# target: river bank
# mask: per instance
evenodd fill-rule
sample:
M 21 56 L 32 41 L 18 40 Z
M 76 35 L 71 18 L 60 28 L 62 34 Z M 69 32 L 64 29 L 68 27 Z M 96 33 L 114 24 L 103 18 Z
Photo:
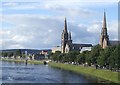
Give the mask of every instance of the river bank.
M 71 85 L 71 83 L 75 84 L 79 84 L 81 85 L 83 83 L 87 84 L 90 83 L 96 83 L 97 81 L 96 79 L 89 77 L 87 77 L 83 75 L 68 71 L 64 70 L 59 70 L 61 69 L 56 68 L 46 65 L 40 65 L 42 64 L 38 65 L 30 64 L 26 65 L 23 63 L 19 63 L 3 61 L 0 61 L 2 64 L 2 70 L 1 68 L 2 74 L 2 78 L 0 79 L 2 82 L 2 83 L 6 85 L 7 83 L 11 85 L 18 85 L 16 84 L 25 85 L 37 85 L 35 84 L 39 85 L 44 84 L 42 85 L 52 84 L 54 85 L 59 84 L 57 85 L 66 84 L 68 85 L 69 84 Z M 94 84 L 97 85 L 99 84 Z
M 116 83 L 120 83 L 119 79 L 118 78 L 119 73 L 118 72 L 114 72 L 109 70 L 106 70 L 96 69 L 92 67 L 86 67 L 74 65 L 68 64 L 57 63 L 51 62 L 48 64 L 53 67 L 60 68 L 62 69 L 71 71 L 82 74 L 93 76 L 103 79 L 108 80 L 111 82 Z
M 109 82 L 120 83 L 119 79 L 118 78 L 119 72 L 115 72 L 108 70 L 94 69 L 96 68 L 90 67 L 85 67 L 78 65 L 66 64 L 51 62 L 48 63 L 49 66 L 59 68 L 70 71 L 77 73 L 88 75 L 97 77 L 103 79 L 111 81 Z M 28 63 L 33 64 L 44 64 L 44 61 L 40 61 L 32 60 L 30 61 L 29 59 Z M 2 59 L 3 61 L 14 62 L 19 62 L 17 63 L 21 62 L 25 62 L 25 60 L 16 60 L 6 59 Z

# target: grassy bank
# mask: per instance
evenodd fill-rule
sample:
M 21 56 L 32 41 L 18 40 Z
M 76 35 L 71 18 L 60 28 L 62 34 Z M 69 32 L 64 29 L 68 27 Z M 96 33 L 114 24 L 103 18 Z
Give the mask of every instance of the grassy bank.
M 97 69 L 90 67 L 77 66 L 77 65 L 66 64 L 58 63 L 50 62 L 49 64 L 50 66 L 60 68 L 66 70 L 72 71 L 77 73 L 86 74 L 88 75 L 97 77 L 103 79 L 108 80 L 115 83 L 120 83 L 120 81 L 118 79 L 118 72 L 114 72 L 109 70 L 105 70 Z
M 67 70 L 78 73 L 88 75 L 93 76 L 107 80 L 108 80 L 115 83 L 120 83 L 120 81 L 118 79 L 118 72 L 114 72 L 109 70 L 105 70 L 97 69 L 90 67 L 76 66 L 78 65 L 65 64 L 59 63 L 49 62 L 49 65 L 53 67 L 60 68 L 66 70 Z M 14 62 L 21 63 L 19 62 L 24 62 L 25 64 L 25 60 L 16 60 L 6 59 L 2 59 L 3 61 Z M 39 61 L 31 60 L 33 61 L 28 61 L 28 63 L 33 64 L 44 64 L 43 61 Z
M 17 63 L 18 61 L 18 63 L 23 62 L 25 63 L 27 61 L 23 60 L 18 60 L 6 59 L 2 59 L 2 61 L 15 62 Z M 43 61 L 30 60 L 28 60 L 28 63 L 33 64 L 44 64 Z

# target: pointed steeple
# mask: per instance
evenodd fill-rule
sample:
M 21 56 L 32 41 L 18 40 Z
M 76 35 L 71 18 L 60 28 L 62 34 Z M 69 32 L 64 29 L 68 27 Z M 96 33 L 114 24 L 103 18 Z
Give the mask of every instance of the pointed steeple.
M 69 40 L 71 40 L 71 32 L 69 30 Z
M 103 24 L 102 30 L 101 33 L 100 44 L 102 48 L 106 48 L 109 44 L 109 37 L 107 33 L 107 29 L 106 18 L 106 14 L 104 10 Z
M 67 22 L 65 17 L 65 21 L 64 32 L 67 33 Z
M 64 25 L 64 29 L 62 35 L 61 48 L 61 52 L 64 53 L 65 53 L 65 47 L 68 41 L 68 37 L 67 24 L 66 18 L 65 17 Z
M 103 22 L 103 28 L 107 28 L 106 21 L 106 14 L 104 9 L 104 13 Z
M 107 36 L 107 29 L 106 18 L 106 14 L 104 10 L 103 22 L 102 32 L 102 36 L 103 35 Z

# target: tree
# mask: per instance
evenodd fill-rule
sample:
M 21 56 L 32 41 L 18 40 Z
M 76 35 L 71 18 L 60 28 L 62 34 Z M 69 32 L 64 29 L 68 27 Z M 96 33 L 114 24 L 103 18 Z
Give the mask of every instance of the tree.
M 102 51 L 101 50 L 100 55 L 97 60 L 97 64 L 101 65 L 101 66 L 105 65 L 105 53 L 106 52 Z
M 18 56 L 22 57 L 22 53 L 20 49 L 19 49 L 17 50 L 16 51 L 16 56 Z
M 0 56 L 2 56 L 2 52 L 0 52 Z
M 52 56 L 51 56 L 53 60 L 58 62 L 59 60 L 59 55 L 62 53 L 60 51 L 56 51 L 53 55 L 52 53 Z
M 68 54 L 64 54 L 63 59 L 64 64 L 65 62 L 69 62 L 70 60 L 70 58 Z
M 80 65 L 81 64 L 85 63 L 86 58 L 85 53 L 85 51 L 83 52 L 78 55 L 77 56 L 77 61 Z
M 9 56 L 8 55 L 8 53 L 6 52 L 2 52 L 2 56 L 5 57 Z
M 92 62 L 91 59 L 92 61 L 92 56 L 90 55 L 91 53 L 91 51 L 84 51 L 85 57 L 85 62 L 87 62 L 90 67 Z
M 120 44 L 119 44 L 117 49 L 115 50 L 118 50 L 117 55 L 117 60 L 118 58 L 117 65 L 118 63 L 118 68 L 120 68 Z
M 110 66 L 113 68 L 120 68 L 120 58 L 119 54 L 120 50 L 120 45 L 112 47 L 112 51 L 113 50 L 111 53 L 110 58 Z
M 100 52 L 102 49 L 100 45 L 99 44 L 95 46 L 92 48 L 90 55 L 91 57 L 91 62 L 92 64 L 96 64 L 97 62 L 98 56 L 100 56 Z
M 68 53 L 69 61 L 72 62 L 77 62 L 77 55 L 81 53 L 78 51 L 71 51 Z
M 48 59 L 51 59 L 51 57 L 53 54 L 51 51 L 48 55 Z
M 63 64 L 63 58 L 65 55 L 66 54 L 62 53 L 58 56 L 58 61 L 62 62 Z
M 9 52 L 8 55 L 8 57 L 12 57 L 14 55 L 13 52 Z

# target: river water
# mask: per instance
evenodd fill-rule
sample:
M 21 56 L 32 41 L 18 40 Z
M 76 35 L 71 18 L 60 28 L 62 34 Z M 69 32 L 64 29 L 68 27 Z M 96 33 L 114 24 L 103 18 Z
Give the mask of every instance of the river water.
M 2 68 L 0 70 L 2 73 L 2 78 L 0 78 L 2 81 L 2 83 L 96 83 L 97 81 L 97 79 L 90 77 L 80 74 L 72 73 L 74 72 L 67 71 L 60 69 L 51 67 L 47 65 L 37 65 L 31 64 L 25 65 L 25 63 L 19 63 L 11 62 L 0 61 L 1 62 L 2 62 L 2 66 L 1 66 Z

